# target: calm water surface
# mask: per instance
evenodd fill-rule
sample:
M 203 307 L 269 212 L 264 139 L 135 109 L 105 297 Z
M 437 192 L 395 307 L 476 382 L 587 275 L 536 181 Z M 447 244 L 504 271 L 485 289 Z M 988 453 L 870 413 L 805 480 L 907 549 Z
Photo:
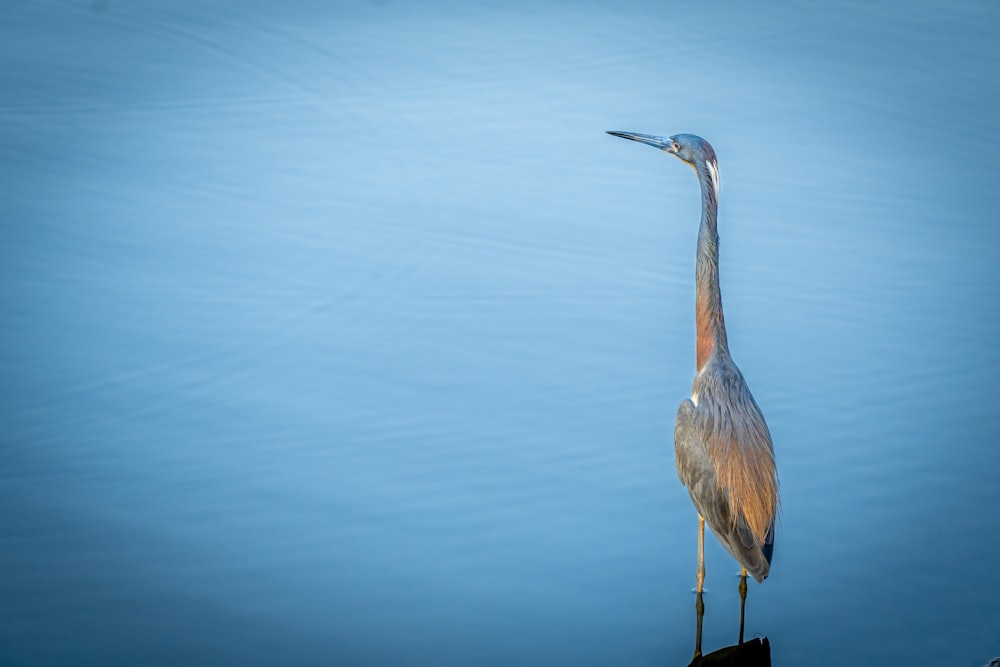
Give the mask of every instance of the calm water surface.
M 731 347 L 771 425 L 782 479 L 783 505 L 772 577 L 749 590 L 747 636 L 769 636 L 775 665 L 981 665 L 1000 652 L 1000 553 L 998 281 L 1000 11 L 991 2 L 844 4 L 839 10 L 802 3 L 762 12 L 734 2 L 697 6 L 503 3 L 142 2 L 7 2 L 0 11 L 0 383 L 0 663 L 7 665 L 341 664 L 346 665 L 685 665 L 693 652 L 696 515 L 673 470 L 672 421 L 694 373 L 693 274 L 699 199 L 691 171 L 660 153 L 604 135 L 605 129 L 704 135 L 721 156 L 722 282 Z M 704 649 L 736 642 L 738 604 L 736 563 L 709 537 Z

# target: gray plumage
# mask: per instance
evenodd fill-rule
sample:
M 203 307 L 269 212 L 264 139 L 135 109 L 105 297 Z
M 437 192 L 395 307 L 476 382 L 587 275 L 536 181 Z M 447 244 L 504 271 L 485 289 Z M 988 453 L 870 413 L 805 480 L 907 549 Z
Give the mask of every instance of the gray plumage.
M 768 576 L 774 540 L 774 517 L 777 500 L 777 483 L 774 477 L 774 459 L 770 437 L 765 421 L 740 372 L 727 354 L 716 354 L 693 383 L 693 394 L 699 398 L 696 406 L 692 399 L 684 399 L 678 408 L 674 432 L 676 469 L 696 508 L 729 553 L 760 583 Z M 757 512 L 756 520 L 764 523 L 764 530 L 754 530 L 750 515 Z M 763 486 L 763 494 L 757 494 L 756 485 Z
M 729 352 L 719 285 L 717 215 L 719 176 L 714 148 L 700 137 L 684 134 L 666 138 L 627 132 L 608 132 L 613 135 L 651 145 L 681 159 L 695 170 L 701 187 L 702 213 L 698 236 L 696 275 L 697 374 L 692 387 L 692 397 L 680 403 L 675 424 L 675 459 L 679 477 L 688 490 L 695 507 L 730 554 L 740 563 L 741 567 L 759 582 L 768 577 L 774 541 L 774 525 L 779 502 L 777 474 L 771 437 L 762 413 Z M 698 590 L 702 589 L 704 575 L 703 554 L 703 526 L 700 522 Z

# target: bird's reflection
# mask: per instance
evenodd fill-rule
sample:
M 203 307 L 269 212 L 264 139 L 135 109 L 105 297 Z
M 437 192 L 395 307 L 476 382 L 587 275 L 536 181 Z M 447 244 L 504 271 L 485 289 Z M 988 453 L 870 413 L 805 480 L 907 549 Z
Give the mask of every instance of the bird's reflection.
M 754 638 L 748 642 L 744 642 L 745 605 L 747 589 L 745 574 L 741 578 L 739 590 L 741 602 L 739 632 L 737 644 L 722 648 L 706 655 L 702 655 L 702 631 L 705 608 L 702 591 L 696 592 L 696 644 L 694 658 L 688 667 L 715 665 L 724 665 L 748 667 L 770 667 L 771 663 L 769 642 L 767 638 Z

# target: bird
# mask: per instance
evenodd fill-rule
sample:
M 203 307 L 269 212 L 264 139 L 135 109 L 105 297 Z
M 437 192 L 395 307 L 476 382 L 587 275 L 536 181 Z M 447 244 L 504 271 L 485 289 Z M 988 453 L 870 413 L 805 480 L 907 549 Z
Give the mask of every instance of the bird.
M 698 514 L 698 561 L 695 590 L 700 594 L 704 587 L 704 522 L 741 567 L 741 601 L 745 601 L 747 572 L 760 584 L 768 577 L 773 556 L 775 521 L 779 506 L 779 483 L 773 445 L 767 423 L 744 378 L 730 354 L 724 318 L 719 281 L 719 243 L 717 220 L 720 180 L 716 152 L 707 140 L 692 134 L 679 134 L 667 137 L 620 131 L 607 131 L 611 135 L 650 145 L 681 160 L 694 169 L 700 186 L 702 208 L 697 244 L 695 277 L 696 345 L 696 370 L 691 397 L 680 401 L 674 428 L 675 462 L 680 480 L 687 489 Z

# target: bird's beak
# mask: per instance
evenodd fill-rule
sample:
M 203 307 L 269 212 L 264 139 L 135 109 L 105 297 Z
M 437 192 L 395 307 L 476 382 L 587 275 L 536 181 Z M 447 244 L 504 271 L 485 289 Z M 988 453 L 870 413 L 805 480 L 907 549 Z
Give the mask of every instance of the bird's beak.
M 649 145 L 672 154 L 673 152 L 671 148 L 672 144 L 668 139 L 663 137 L 637 133 L 617 131 L 607 131 L 607 133 L 615 136 Z

